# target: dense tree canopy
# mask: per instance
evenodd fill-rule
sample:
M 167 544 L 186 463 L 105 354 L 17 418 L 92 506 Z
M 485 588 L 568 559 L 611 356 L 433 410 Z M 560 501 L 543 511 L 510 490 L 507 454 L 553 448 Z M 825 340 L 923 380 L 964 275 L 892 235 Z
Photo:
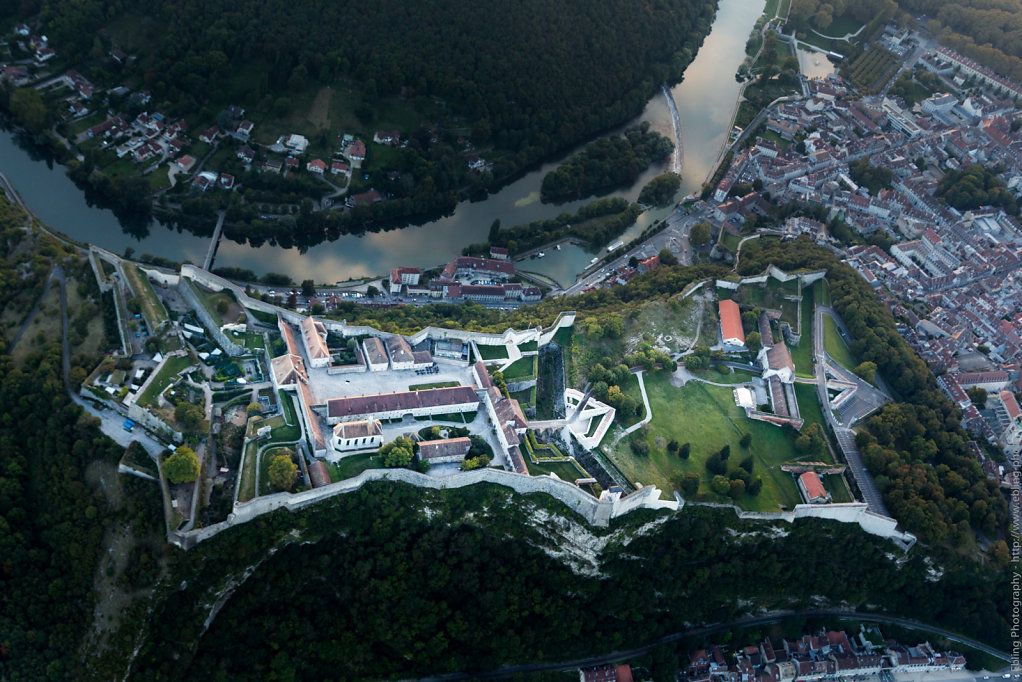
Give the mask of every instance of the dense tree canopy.
M 624 135 L 598 139 L 587 145 L 583 151 L 571 157 L 543 178 L 541 192 L 544 200 L 559 200 L 584 197 L 602 190 L 633 182 L 650 164 L 667 156 L 673 149 L 673 142 L 651 129 L 648 120 L 626 130 Z
M 1009 213 L 1014 214 L 1019 213 L 1016 199 L 999 175 L 1003 167 L 988 168 L 980 164 L 975 164 L 961 170 L 948 170 L 938 184 L 935 194 L 957 210 L 974 209 L 984 205 L 999 206 Z

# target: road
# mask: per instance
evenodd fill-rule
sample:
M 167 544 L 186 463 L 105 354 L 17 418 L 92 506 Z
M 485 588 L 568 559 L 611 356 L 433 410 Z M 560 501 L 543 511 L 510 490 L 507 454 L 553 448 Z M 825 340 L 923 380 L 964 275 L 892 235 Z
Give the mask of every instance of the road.
M 813 334 L 814 375 L 816 379 L 818 396 L 823 414 L 836 438 L 864 500 L 869 510 L 884 516 L 890 516 L 885 504 L 872 476 L 863 463 L 861 454 L 854 442 L 855 432 L 837 422 L 830 407 L 829 398 L 826 386 L 826 376 L 825 338 L 823 317 L 825 311 L 830 311 L 825 306 L 817 305 L 814 311 Z
M 599 285 L 613 276 L 615 270 L 622 265 L 627 265 L 632 256 L 640 261 L 657 254 L 665 247 L 678 257 L 679 264 L 692 265 L 692 252 L 689 240 L 689 232 L 692 226 L 706 219 L 702 214 L 691 212 L 679 206 L 665 218 L 667 225 L 664 229 L 633 249 L 619 252 L 616 258 L 607 263 L 599 265 L 578 278 L 575 283 L 566 288 L 561 294 L 568 296 L 579 294 L 587 288 Z
M 736 627 L 752 627 L 779 622 L 786 618 L 846 618 L 858 621 L 891 624 L 945 637 L 951 641 L 969 646 L 1006 661 L 1010 660 L 1009 654 L 978 641 L 943 629 L 908 619 L 893 616 L 862 614 L 852 611 L 830 610 L 812 610 L 793 612 L 781 612 L 737 620 L 726 623 L 672 633 L 658 638 L 643 646 L 628 650 L 614 652 L 590 657 L 558 662 L 509 666 L 493 671 L 478 673 L 457 673 L 421 678 L 419 682 L 445 682 L 451 680 L 480 679 L 499 679 L 540 672 L 573 671 L 582 667 L 619 662 L 646 654 L 659 646 L 686 638 L 702 636 L 729 630 Z

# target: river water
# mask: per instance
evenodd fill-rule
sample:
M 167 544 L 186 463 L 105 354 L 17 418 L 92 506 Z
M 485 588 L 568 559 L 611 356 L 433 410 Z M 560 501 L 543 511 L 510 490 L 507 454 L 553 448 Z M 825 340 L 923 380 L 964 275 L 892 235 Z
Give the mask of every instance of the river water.
M 556 205 L 539 202 L 541 178 L 577 148 L 527 174 L 481 202 L 460 204 L 453 215 L 421 226 L 357 236 L 348 236 L 310 248 L 305 252 L 268 245 L 255 248 L 223 239 L 214 264 L 218 266 L 238 266 L 262 273 L 271 271 L 289 274 L 297 281 L 310 278 L 321 284 L 381 273 L 401 265 L 432 267 L 452 259 L 466 244 L 485 241 L 491 222 L 498 217 L 505 227 L 573 212 L 592 198 Z M 744 46 L 766 0 L 720 0 L 712 28 L 681 82 L 671 90 L 681 120 L 682 186 L 679 197 L 698 191 L 716 161 L 728 134 L 739 88 L 733 76 L 744 57 Z M 149 253 L 178 261 L 203 262 L 209 239 L 174 231 L 154 223 L 145 236 L 134 236 L 123 231 L 112 211 L 89 206 L 84 196 L 60 168 L 36 158 L 16 143 L 14 133 L 0 130 L 0 167 L 31 209 L 48 225 L 79 241 L 91 242 L 120 254 L 129 246 L 138 254 Z M 568 245 L 522 264 L 521 268 L 548 275 L 566 287 L 594 256 L 577 247 Z M 673 123 L 665 96 L 659 90 L 636 121 L 649 121 L 653 129 L 674 139 Z M 611 193 L 634 201 L 645 183 L 674 165 L 671 160 L 647 169 L 631 187 Z M 669 208 L 646 211 L 623 237 L 626 241 L 669 213 Z

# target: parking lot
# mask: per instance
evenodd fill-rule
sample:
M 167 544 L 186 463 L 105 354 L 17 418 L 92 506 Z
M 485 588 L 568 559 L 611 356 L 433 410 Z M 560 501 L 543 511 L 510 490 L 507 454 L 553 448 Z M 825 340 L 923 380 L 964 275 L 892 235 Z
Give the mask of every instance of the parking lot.
M 456 382 L 460 385 L 474 386 L 471 367 L 458 366 L 442 363 L 438 363 L 434 374 L 418 374 L 416 370 L 368 372 L 328 375 L 326 368 L 309 370 L 310 390 L 315 404 L 325 404 L 329 399 L 347 397 L 406 391 L 413 385 L 447 382 Z

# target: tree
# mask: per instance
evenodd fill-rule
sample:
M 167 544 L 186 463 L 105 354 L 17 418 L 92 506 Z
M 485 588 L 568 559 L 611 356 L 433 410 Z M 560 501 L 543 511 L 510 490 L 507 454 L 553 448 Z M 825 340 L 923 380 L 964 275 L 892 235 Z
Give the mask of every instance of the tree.
M 678 454 L 680 458 L 684 459 L 688 459 L 690 455 L 690 443 L 686 442 L 680 448 Z
M 705 222 L 700 222 L 693 226 L 690 231 L 689 240 L 692 245 L 696 247 L 700 247 L 705 245 L 710 241 L 711 229 L 709 224 Z
M 215 305 L 215 309 L 218 315 L 223 316 L 227 314 L 229 309 L 229 305 L 227 301 L 222 299 L 217 301 Z
M 740 446 L 744 449 L 746 449 L 750 446 L 752 439 L 751 434 L 745 432 L 742 436 L 739 442 Z M 749 470 L 751 471 L 751 467 Z
M 985 407 L 988 397 L 988 393 L 986 389 L 981 387 L 975 387 L 967 390 L 966 392 L 971 401 L 977 405 L 981 409 Z
M 763 483 L 761 477 L 757 476 L 748 484 L 747 491 L 750 495 L 755 496 L 759 494 L 762 489 Z
M 279 490 L 286 491 L 291 491 L 296 483 L 298 474 L 298 466 L 293 460 L 295 454 L 293 450 L 285 449 L 272 457 L 268 469 L 269 478 L 271 485 Z
M 34 88 L 20 88 L 11 95 L 9 104 L 10 110 L 15 119 L 31 133 L 36 134 L 42 132 L 46 125 L 48 114 L 46 106 L 39 91 Z
M 721 459 L 719 451 L 708 457 L 705 463 L 705 467 L 709 473 L 714 474 L 721 475 L 725 473 L 727 468 L 725 462 Z
M 668 443 L 666 448 L 669 453 L 675 454 L 679 451 L 680 445 L 676 439 L 671 439 Z
M 182 401 L 178 403 L 175 408 L 174 415 L 175 420 L 180 423 L 188 430 L 192 432 L 201 431 L 204 418 L 204 414 L 203 409 L 196 405 Z
M 731 488 L 731 481 L 723 475 L 715 475 L 711 482 L 711 489 L 716 493 L 720 495 L 726 495 L 730 494 Z
M 869 361 L 865 361 L 856 366 L 853 371 L 858 376 L 867 382 L 873 383 L 877 367 L 875 363 Z
M 760 333 L 756 331 L 751 331 L 746 334 L 746 345 L 749 351 L 754 355 L 758 353 L 762 345 L 762 342 Z
M 414 456 L 414 443 L 410 438 L 401 436 L 381 448 L 379 452 L 385 467 L 392 468 L 405 467 L 410 464 Z
M 665 247 L 666 248 L 661 249 L 658 254 L 661 265 L 668 266 L 677 265 L 679 261 L 671 250 Z
M 262 413 L 262 409 L 261 405 L 257 402 L 252 402 L 247 405 L 246 411 L 248 416 L 258 415 Z
M 163 469 L 166 476 L 172 483 L 177 484 L 195 481 L 200 473 L 200 466 L 198 458 L 194 450 L 186 446 L 180 446 L 163 462 Z
M 301 287 L 302 295 L 307 298 L 314 297 L 316 293 L 314 280 L 310 279 L 307 279 L 302 281 Z
M 732 479 L 729 484 L 729 490 L 728 494 L 733 498 L 736 498 L 745 493 L 747 487 L 743 479 Z
M 752 455 L 749 455 L 740 462 L 738 466 L 746 471 L 751 474 L 754 466 L 754 459 Z
M 727 461 L 730 455 L 730 444 L 725 444 L 719 452 L 721 461 Z
M 630 444 L 631 449 L 637 456 L 646 456 L 650 454 L 651 447 L 646 440 L 640 438 L 633 440 Z
M 698 474 L 690 472 L 684 475 L 681 485 L 682 492 L 688 497 L 693 497 L 697 495 L 699 484 L 699 478 Z
M 373 285 L 368 285 L 366 292 L 366 296 L 370 298 L 374 298 L 380 295 L 381 291 L 377 287 Z

